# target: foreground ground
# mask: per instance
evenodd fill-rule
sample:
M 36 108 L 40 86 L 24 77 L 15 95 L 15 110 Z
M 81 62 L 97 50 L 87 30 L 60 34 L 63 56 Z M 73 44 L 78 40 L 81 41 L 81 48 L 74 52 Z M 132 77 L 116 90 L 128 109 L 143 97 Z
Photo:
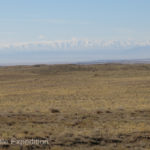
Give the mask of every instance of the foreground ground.
M 49 139 L 49 145 L 37 146 L 25 146 L 1 145 L 1 149 L 41 149 L 64 150 L 124 150 L 129 149 L 134 150 L 146 150 L 150 149 L 150 69 L 150 65 L 130 65 L 107 64 L 103 65 L 56 65 L 52 66 L 44 65 L 26 66 L 4 67 L 0 67 L 0 139 L 5 139 L 9 140 L 13 138 L 20 139 L 28 139 L 32 138 L 39 139 Z

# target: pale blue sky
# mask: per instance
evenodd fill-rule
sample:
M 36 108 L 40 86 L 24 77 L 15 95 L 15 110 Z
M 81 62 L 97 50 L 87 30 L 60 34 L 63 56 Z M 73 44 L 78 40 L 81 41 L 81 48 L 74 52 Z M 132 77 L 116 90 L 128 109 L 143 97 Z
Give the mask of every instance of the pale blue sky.
M 122 49 L 134 49 L 135 53 L 134 58 L 136 54 L 136 48 L 146 47 L 146 52 L 148 58 L 150 53 L 148 48 L 150 45 L 150 18 L 149 20 L 150 12 L 150 0 L 0 0 L 0 57 L 6 62 L 7 58 L 7 54 L 3 55 L 4 51 L 9 51 L 14 52 L 12 58 L 13 62 L 18 56 L 16 51 L 22 50 L 23 51 L 30 51 L 30 55 L 32 55 L 32 51 L 36 49 L 44 54 L 45 50 L 49 50 L 49 54 L 52 58 L 50 51 L 57 49 L 57 54 L 53 58 L 58 59 L 60 58 L 55 57 L 59 55 L 58 51 L 67 50 L 69 51 L 69 49 L 73 51 L 77 50 L 78 57 L 73 60 L 75 61 L 79 58 L 83 60 L 89 58 L 89 56 L 81 57 L 80 52 L 87 49 L 89 52 L 89 49 L 97 51 L 97 55 L 102 57 L 91 57 L 91 59 L 103 59 L 111 58 L 115 58 L 112 54 L 108 52 L 104 56 L 103 52 L 105 48 L 112 50 L 116 47 L 120 49 L 119 53 L 117 52 L 118 56 L 116 58 L 122 58 L 128 57 L 127 53 L 120 54 Z M 137 54 L 137 58 L 141 57 L 144 58 L 145 54 L 141 55 L 143 56 Z M 110 44 L 113 40 L 118 41 Z M 119 44 L 124 41 L 126 43 Z M 41 62 L 45 58 L 41 58 Z M 133 58 L 129 54 L 129 57 Z M 46 55 L 47 61 L 48 63 L 48 59 Z M 64 57 L 67 55 L 65 53 Z M 35 60 L 35 62 L 40 60 Z M 61 44 L 57 44 L 61 42 Z M 128 46 L 128 42 L 130 43 Z M 71 52 L 67 52 L 70 53 L 71 56 Z

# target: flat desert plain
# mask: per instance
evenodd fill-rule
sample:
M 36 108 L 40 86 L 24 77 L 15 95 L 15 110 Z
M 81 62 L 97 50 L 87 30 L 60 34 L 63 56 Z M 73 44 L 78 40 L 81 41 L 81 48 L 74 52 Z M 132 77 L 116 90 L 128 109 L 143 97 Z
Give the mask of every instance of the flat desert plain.
M 0 145 L 0 149 L 21 150 L 32 150 L 37 149 L 41 150 L 45 149 L 58 150 L 136 150 L 150 150 L 150 64 L 110 64 L 88 65 L 71 65 L 45 65 L 23 66 L 0 67 L 0 143 L 4 140 L 19 139 L 37 139 L 42 140 L 47 139 L 50 143 L 46 145 L 22 145 L 0 144 Z

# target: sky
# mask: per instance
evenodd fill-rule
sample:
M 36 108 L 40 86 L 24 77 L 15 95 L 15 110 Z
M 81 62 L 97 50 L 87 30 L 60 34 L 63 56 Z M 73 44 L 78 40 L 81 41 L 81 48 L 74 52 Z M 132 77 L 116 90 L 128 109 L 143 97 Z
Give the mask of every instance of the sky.
M 150 18 L 149 20 L 150 12 L 150 0 L 0 0 L 0 64 L 25 64 L 48 63 L 61 63 L 98 60 L 113 59 L 137 59 L 150 58 Z

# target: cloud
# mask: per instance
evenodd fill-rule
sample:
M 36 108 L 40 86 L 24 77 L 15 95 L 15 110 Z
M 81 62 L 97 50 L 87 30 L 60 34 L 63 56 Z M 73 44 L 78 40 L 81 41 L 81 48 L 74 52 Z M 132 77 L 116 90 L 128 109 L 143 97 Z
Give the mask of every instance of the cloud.
M 25 42 L 7 43 L 0 43 L 0 50 L 6 49 L 11 50 L 11 49 L 14 50 L 14 49 L 19 50 L 57 50 L 94 50 L 108 49 L 106 50 L 113 49 L 117 49 L 121 50 L 122 49 L 126 49 L 142 47 L 150 46 L 150 40 L 146 41 L 142 41 L 126 40 L 128 41 L 111 40 L 105 41 L 101 40 L 97 40 L 79 39 L 74 38 L 70 40 L 56 40 L 52 41 L 50 40 L 46 40 L 30 42 Z M 46 38 L 42 35 L 39 36 L 40 40 Z
M 45 19 L 37 18 L 34 18 L 30 19 L 4 19 L 0 20 L 0 22 L 4 23 L 4 22 L 8 23 L 15 22 L 21 22 L 36 23 L 43 23 L 54 24 L 65 25 L 67 24 L 72 25 L 76 24 L 74 25 L 86 25 L 93 24 L 93 22 L 89 22 L 82 20 L 71 20 L 57 19 L 51 19 L 47 18 Z
M 5 32 L 0 32 L 0 34 L 15 34 L 17 32 L 7 32 L 3 31 Z
M 46 38 L 44 35 L 40 35 L 39 34 L 38 39 L 43 40 Z

